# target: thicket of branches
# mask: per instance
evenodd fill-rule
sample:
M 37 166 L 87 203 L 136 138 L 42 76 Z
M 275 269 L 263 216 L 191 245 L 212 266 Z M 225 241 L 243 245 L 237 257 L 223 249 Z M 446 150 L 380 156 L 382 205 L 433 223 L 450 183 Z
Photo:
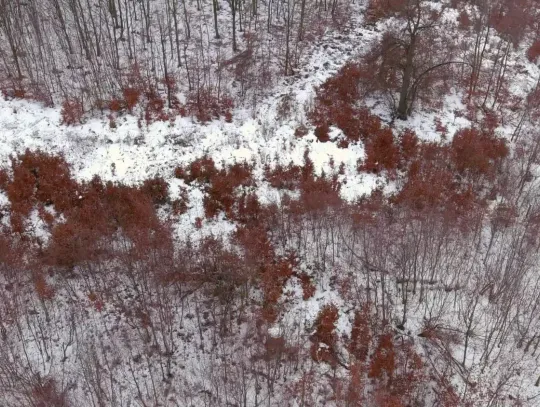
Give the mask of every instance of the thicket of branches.
M 464 101 L 477 114 L 499 110 L 503 106 L 514 105 L 518 102 L 509 90 L 510 82 L 508 75 L 512 52 L 526 44 L 528 58 L 532 61 L 536 60 L 538 46 L 536 40 L 540 33 L 538 8 L 535 1 L 519 0 L 438 1 L 420 0 L 371 0 L 365 15 L 374 24 L 383 23 L 383 34 L 364 57 L 361 63 L 364 74 L 358 79 L 365 93 L 385 97 L 397 118 L 406 119 L 419 102 L 425 107 L 440 107 L 441 97 L 453 90 L 463 95 Z
M 242 99 L 249 95 L 254 101 L 280 77 L 293 74 L 307 44 L 320 36 L 328 26 L 341 27 L 348 17 L 348 1 L 273 0 L 268 2 L 236 0 L 219 1 L 163 0 L 156 1 L 94 0 L 49 0 L 39 1 L 1 0 L 0 5 L 0 89 L 5 95 L 39 100 L 49 105 L 62 103 L 75 104 L 82 110 L 126 107 L 130 112 L 134 102 L 146 97 L 151 105 L 158 97 L 174 108 L 177 88 L 191 95 L 199 108 L 208 108 L 213 103 L 219 103 L 226 94 L 231 92 L 231 80 L 235 84 L 234 94 Z

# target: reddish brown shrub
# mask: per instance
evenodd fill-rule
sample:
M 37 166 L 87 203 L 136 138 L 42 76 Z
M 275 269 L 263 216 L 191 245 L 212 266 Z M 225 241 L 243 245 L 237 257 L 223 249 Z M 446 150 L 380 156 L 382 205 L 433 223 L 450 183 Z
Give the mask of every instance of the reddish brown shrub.
M 540 58 L 540 38 L 539 40 L 535 40 L 527 52 L 527 58 L 532 62 L 536 62 L 538 58 L 539 56 Z
M 165 103 L 157 91 L 153 89 L 149 89 L 145 94 L 147 101 L 145 109 L 145 120 L 147 124 L 157 121 L 168 121 L 168 115 L 164 111 Z
M 314 296 L 316 289 L 315 285 L 313 284 L 313 280 L 307 273 L 303 272 L 304 273 L 298 273 L 297 276 L 300 282 L 302 288 L 303 296 L 303 300 L 307 300 Z
M 336 306 L 332 304 L 324 306 L 320 311 L 315 322 L 315 333 L 309 338 L 312 342 L 311 351 L 311 355 L 314 361 L 319 362 L 325 362 L 334 367 L 337 365 L 337 360 L 335 350 L 337 336 L 335 332 L 336 325 L 338 318 L 338 310 Z
M 187 195 L 187 193 L 182 193 L 182 195 L 179 199 L 175 199 L 172 203 L 172 208 L 173 214 L 177 216 L 186 213 L 188 209 L 188 205 L 189 199 Z
M 411 162 L 411 160 L 417 156 L 419 148 L 419 140 L 414 131 L 406 130 L 400 137 L 400 149 L 402 161 L 402 167 L 404 167 Z
M 235 213 L 238 208 L 239 200 L 237 193 L 238 187 L 246 187 L 253 184 L 253 180 L 251 172 L 252 170 L 251 166 L 246 163 L 237 163 L 227 168 L 220 170 L 222 171 L 212 173 L 209 178 L 209 184 L 206 188 L 207 195 L 204 198 L 203 202 L 205 210 L 205 215 L 210 218 L 216 216 L 219 212 L 223 212 L 230 218 L 235 218 Z M 244 200 L 241 204 L 246 205 Z
M 40 273 L 33 273 L 33 281 L 35 290 L 39 297 L 44 300 L 51 300 L 54 296 L 55 292 L 53 288 L 48 284 L 44 276 Z
M 301 138 L 307 135 L 309 131 L 305 126 L 302 125 L 295 129 L 295 137 L 300 138 Z
M 396 169 L 399 163 L 399 150 L 395 142 L 391 129 L 383 129 L 375 134 L 373 138 L 366 144 L 366 160 L 359 169 L 378 173 L 385 170 L 392 174 Z
M 22 99 L 39 102 L 43 104 L 47 107 L 53 107 L 54 105 L 51 93 L 49 89 L 37 83 L 28 83 L 21 79 L 16 79 L 12 78 L 8 83 L 0 84 L 0 91 L 4 97 L 8 100 L 15 98 L 16 99 Z
M 387 18 L 403 9 L 403 7 L 406 2 L 403 0 L 370 0 L 366 11 L 366 15 L 369 22 L 373 23 L 383 18 Z
M 455 152 L 451 146 L 441 145 L 433 143 L 420 143 L 416 157 L 405 167 L 408 171 L 406 181 L 401 190 L 391 199 L 392 203 L 405 206 L 419 212 L 425 211 L 438 212 L 449 220 L 454 219 L 454 223 L 458 218 L 466 226 L 465 218 L 471 220 L 484 209 L 489 190 L 484 185 L 484 176 L 472 174 L 468 169 L 463 173 L 459 171 L 454 163 Z M 464 159 L 464 168 L 469 166 L 469 161 Z
M 0 169 L 0 189 L 5 190 L 6 190 L 9 183 L 9 176 L 7 170 L 3 169 Z
M 316 127 L 314 134 L 320 142 L 327 142 L 330 140 L 329 135 L 329 128 L 328 124 L 324 123 Z
M 120 112 L 124 107 L 124 103 L 120 99 L 114 98 L 109 103 L 109 109 L 114 112 Z
M 73 125 L 80 124 L 84 113 L 83 107 L 81 102 L 75 99 L 69 99 L 62 102 L 61 119 L 61 124 L 69 125 Z
M 299 214 L 325 210 L 338 207 L 343 203 L 340 194 L 341 185 L 335 175 L 331 179 L 327 179 L 323 173 L 320 177 L 316 177 L 311 174 L 302 178 L 300 186 L 300 198 L 297 203 L 293 207 L 294 211 Z
M 144 181 L 142 187 L 142 191 L 151 198 L 152 202 L 157 205 L 163 205 L 169 201 L 168 189 L 168 185 L 166 181 L 161 177 L 155 177 L 157 178 L 149 179 Z
M 235 220 L 243 224 L 254 224 L 261 220 L 262 212 L 262 208 L 260 204 L 256 194 L 252 193 L 248 194 L 243 193 L 237 202 L 237 210 L 235 215 Z
M 24 217 L 28 216 L 31 209 L 38 203 L 44 205 L 53 205 L 57 211 L 64 212 L 70 208 L 76 198 L 76 184 L 71 178 L 69 166 L 61 156 L 51 156 L 40 151 L 34 152 L 28 150 L 12 161 L 13 178 L 6 186 L 7 195 L 11 203 L 12 211 Z
M 466 10 L 462 10 L 459 15 L 457 20 L 459 24 L 459 28 L 464 29 L 468 29 L 472 26 L 472 22 L 468 13 Z
M 355 312 L 355 316 L 351 333 L 351 339 L 348 347 L 350 352 L 355 358 L 356 362 L 360 362 L 365 363 L 368 358 L 372 334 L 370 324 L 370 305 L 367 303 L 362 306 L 360 310 Z
M 56 382 L 51 378 L 47 378 L 43 379 L 38 379 L 37 383 L 34 384 L 29 395 L 32 401 L 32 406 L 37 407 L 69 407 L 70 404 L 65 393 L 58 390 Z
M 79 186 L 81 197 L 75 206 L 66 212 L 65 222 L 57 224 L 53 229 L 51 239 L 46 251 L 46 261 L 50 264 L 69 269 L 85 261 L 103 261 L 115 255 L 115 250 L 121 250 L 121 247 L 110 242 L 121 238 L 129 240 L 128 251 L 137 256 L 146 256 L 153 250 L 166 250 L 171 247 L 170 233 L 160 221 L 150 196 L 139 189 L 107 183 L 105 185 L 96 177 L 91 183 Z
M 179 167 L 175 170 L 175 176 L 182 179 L 189 184 L 194 181 L 201 183 L 209 183 L 212 177 L 216 175 L 218 171 L 217 170 L 214 161 L 209 157 L 205 156 L 192 162 L 189 166 L 187 170 Z
M 279 189 L 284 189 L 293 190 L 298 187 L 301 171 L 301 167 L 291 163 L 286 167 L 284 167 L 279 164 L 277 164 L 275 168 L 271 170 L 268 164 L 265 168 L 265 177 L 272 187 Z
M 234 106 L 232 99 L 226 95 L 215 96 L 209 89 L 203 88 L 191 93 L 188 96 L 186 104 L 187 113 L 197 118 L 201 122 L 207 122 L 221 117 L 225 117 L 227 121 L 232 121 L 232 115 L 231 111 Z
M 491 11 L 489 18 L 489 24 L 493 27 L 504 37 L 513 43 L 516 48 L 523 38 L 528 27 L 534 24 L 535 18 L 534 13 L 530 13 L 531 7 L 529 0 L 515 0 L 500 2 Z
M 407 181 L 395 198 L 395 203 L 402 204 L 410 207 L 418 211 L 429 209 L 435 209 L 442 210 L 447 209 L 452 196 L 459 191 L 459 186 L 455 179 L 454 175 L 447 165 L 449 158 L 449 153 L 448 149 L 435 144 L 424 143 L 419 150 L 418 157 L 413 160 L 409 166 Z
M 267 232 L 263 224 L 260 223 L 255 225 L 243 226 L 238 227 L 234 234 L 234 241 L 244 249 L 245 255 L 245 263 L 260 270 L 265 264 L 269 264 L 275 257 L 273 246 L 268 237 Z
M 26 272 L 28 268 L 26 262 L 27 261 L 29 252 L 30 252 L 28 242 L 19 238 L 14 231 L 7 228 L 0 228 L 0 266 L 0 275 L 5 282 L 10 281 L 14 278 L 18 279 L 21 275 L 22 272 Z
M 317 125 L 316 136 L 322 141 L 328 141 L 328 126 L 333 125 L 341 129 L 349 142 L 354 142 L 360 139 L 368 136 L 373 125 L 381 122 L 364 109 L 358 108 L 357 104 L 360 97 L 358 82 L 362 75 L 361 69 L 358 64 L 350 63 L 342 68 L 336 75 L 328 79 L 317 91 L 314 108 L 310 114 L 310 119 Z M 339 143 L 343 145 L 346 143 Z
M 504 140 L 497 138 L 489 133 L 483 132 L 477 129 L 470 128 L 461 130 L 454 136 L 452 143 L 452 158 L 458 172 L 464 175 L 469 174 L 475 177 L 482 176 L 493 177 L 495 173 L 496 167 L 502 159 L 506 157 L 508 153 L 508 149 Z
M 448 132 L 448 129 L 446 125 L 445 127 L 442 123 L 441 119 L 438 117 L 437 116 L 434 120 L 435 126 L 435 130 L 441 135 L 443 139 L 447 136 Z
M 394 345 L 392 340 L 392 336 L 389 332 L 378 337 L 378 343 L 370 364 L 368 376 L 371 378 L 376 378 L 381 379 L 385 376 L 390 381 L 394 375 L 396 366 Z
M 265 304 L 275 305 L 281 296 L 283 288 L 285 284 L 293 274 L 293 270 L 296 265 L 295 261 L 290 257 L 287 258 L 277 259 L 274 264 L 269 263 L 264 265 L 261 271 L 261 287 L 263 291 Z
M 506 204 L 499 204 L 494 210 L 491 215 L 491 221 L 493 228 L 497 229 L 502 228 L 506 228 L 512 225 L 517 220 L 518 216 L 518 210 L 515 206 Z
M 308 150 L 304 154 L 304 166 L 297 166 L 291 163 L 285 168 L 278 164 L 272 171 L 268 166 L 265 169 L 265 176 L 272 187 L 280 189 L 296 190 L 300 192 L 300 197 L 297 201 L 289 200 L 283 204 L 288 206 L 290 210 L 299 215 L 314 211 L 323 210 L 335 207 L 340 206 L 342 202 L 340 195 L 340 191 L 341 185 L 338 180 L 337 174 L 334 174 L 329 180 L 323 172 L 320 177 L 314 176 L 314 167 L 313 163 L 309 157 Z
M 137 88 L 127 87 L 123 89 L 123 95 L 125 103 L 126 106 L 129 112 L 132 113 L 134 108 L 137 104 L 139 101 L 141 94 L 140 90 L 137 89 Z

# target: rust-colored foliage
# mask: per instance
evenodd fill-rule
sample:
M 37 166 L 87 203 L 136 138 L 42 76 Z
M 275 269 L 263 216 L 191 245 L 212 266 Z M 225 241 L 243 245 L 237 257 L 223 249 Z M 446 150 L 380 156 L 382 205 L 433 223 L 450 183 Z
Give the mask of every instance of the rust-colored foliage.
M 368 358 L 372 335 L 370 324 L 370 306 L 368 302 L 362 306 L 360 310 L 355 312 L 355 316 L 351 333 L 351 339 L 349 345 L 349 351 L 355 358 L 357 362 L 365 363 Z
M 28 216 L 31 210 L 36 204 L 45 205 L 53 205 L 57 211 L 64 212 L 73 205 L 75 198 L 76 184 L 71 178 L 69 166 L 61 156 L 52 156 L 39 151 L 33 152 L 28 150 L 12 161 L 12 167 L 13 175 L 11 180 L 6 182 L 6 191 L 11 204 L 12 213 L 24 217 Z
M 481 176 L 492 177 L 495 175 L 497 164 L 508 155 L 508 149 L 504 140 L 497 138 L 492 133 L 484 132 L 473 128 L 469 128 L 458 131 L 452 140 L 452 158 L 458 172 L 463 175 L 469 174 L 475 177 Z
M 410 130 L 406 130 L 400 137 L 400 141 L 399 145 L 401 156 L 401 166 L 404 167 L 410 163 L 413 158 L 417 156 L 420 142 L 419 142 L 418 138 L 414 132 Z
M 31 397 L 33 406 L 38 407 L 69 407 L 70 404 L 65 393 L 58 390 L 56 382 L 51 378 L 46 378 L 44 379 L 39 379 L 37 383 L 33 385 L 32 389 L 29 396 Z
M 254 276 L 263 294 L 262 315 L 265 320 L 269 322 L 275 322 L 279 312 L 278 302 L 283 292 L 283 288 L 287 282 L 295 273 L 295 268 L 297 265 L 296 257 L 292 254 L 284 257 L 276 255 L 274 251 L 273 246 L 268 237 L 264 222 L 257 222 L 252 225 L 239 227 L 235 233 L 234 238 L 235 242 L 241 246 L 244 250 L 244 255 L 243 262 L 255 272 Z
M 540 39 L 536 40 L 535 40 L 528 50 L 527 53 L 527 58 L 532 62 L 536 62 L 540 56 Z
M 364 400 L 364 390 L 365 386 L 364 381 L 364 366 L 360 363 L 353 363 L 350 367 L 349 381 L 346 392 L 345 401 L 347 406 L 354 407 L 361 407 L 365 405 Z
M 245 257 L 244 261 L 249 265 L 256 267 L 260 267 L 270 263 L 274 258 L 275 254 L 273 248 L 263 224 L 258 224 L 251 226 L 242 226 L 237 229 L 234 235 L 235 240 L 245 251 Z
M 209 218 L 215 217 L 220 212 L 224 212 L 230 218 L 235 218 L 235 212 L 233 207 L 237 207 L 238 201 L 236 192 L 237 188 L 249 186 L 253 184 L 253 180 L 251 172 L 252 170 L 251 166 L 246 163 L 237 163 L 227 168 L 225 168 L 220 171 L 213 174 L 210 178 L 210 184 L 206 189 L 207 194 L 203 202 L 205 210 L 205 215 Z
M 234 213 L 235 220 L 243 224 L 255 224 L 261 220 L 262 213 L 263 209 L 260 203 L 256 194 L 252 193 L 248 194 L 244 193 L 237 199 L 237 209 L 235 215 Z
M 146 99 L 145 116 L 145 120 L 147 124 L 157 121 L 166 121 L 169 119 L 168 115 L 164 112 L 165 102 L 159 94 L 155 89 L 150 89 L 145 92 Z
M 229 122 L 232 121 L 232 109 L 234 108 L 234 104 L 231 98 L 226 95 L 217 96 L 209 89 L 203 88 L 189 94 L 186 104 L 187 113 L 190 115 L 195 116 L 199 121 L 204 123 L 216 119 L 223 117 Z
M 458 407 L 462 405 L 460 397 L 456 391 L 456 390 L 446 378 L 441 379 L 443 380 L 439 380 L 438 386 L 440 390 L 437 396 L 438 401 L 442 407 Z
M 281 258 L 275 262 L 264 264 L 261 273 L 261 283 L 265 298 L 265 304 L 276 304 L 281 296 L 283 288 L 285 284 L 293 274 L 293 271 L 295 264 L 294 260 L 290 258 Z
M 324 123 L 318 126 L 317 126 L 314 133 L 317 139 L 321 142 L 327 142 L 330 140 L 329 133 L 329 128 L 328 124 Z
M 122 100 L 115 98 L 113 98 L 109 103 L 109 109 L 113 112 L 119 112 L 124 108 L 124 104 Z
M 17 99 L 22 99 L 41 103 L 47 107 L 53 107 L 54 105 L 50 90 L 43 86 L 37 82 L 29 83 L 22 78 L 11 78 L 11 79 L 0 84 L 0 92 L 6 100 Z
M 331 179 L 327 179 L 323 173 L 320 177 L 316 177 L 311 174 L 303 177 L 300 187 L 300 199 L 292 206 L 294 211 L 298 214 L 302 214 L 325 210 L 331 208 L 337 208 L 342 204 L 342 200 L 340 194 L 341 185 L 337 179 L 337 176 L 333 176 Z
M 392 174 L 396 169 L 399 163 L 399 150 L 396 144 L 391 129 L 383 129 L 374 135 L 372 139 L 367 143 L 366 150 L 367 157 L 364 163 L 361 167 L 362 170 L 378 173 L 385 170 Z
M 192 162 L 186 170 L 181 167 L 175 168 L 175 176 L 184 180 L 188 185 L 192 182 L 196 181 L 200 183 L 210 183 L 213 176 L 215 176 L 218 172 L 215 166 L 215 164 L 212 158 L 205 156 Z
M 441 119 L 438 117 L 437 116 L 434 120 L 435 126 L 435 130 L 440 134 L 443 139 L 447 136 L 448 132 L 448 130 L 447 126 L 443 125 Z
M 404 403 L 399 395 L 393 394 L 384 389 L 377 389 L 374 397 L 375 405 L 377 407 L 408 407 Z
M 68 126 L 73 125 L 80 124 L 84 113 L 83 107 L 81 102 L 77 100 L 73 99 L 69 99 L 62 102 L 61 117 L 61 124 L 68 125 Z
M 361 140 L 368 140 L 382 131 L 383 127 L 379 118 L 371 114 L 367 109 L 358 107 L 358 102 L 360 98 L 359 81 L 363 76 L 362 68 L 358 64 L 348 63 L 337 74 L 326 81 L 317 91 L 314 108 L 310 114 L 310 118 L 317 126 L 315 134 L 320 141 L 328 141 L 328 129 L 331 124 L 342 130 L 346 138 L 340 141 L 339 147 L 347 147 L 349 143 Z
M 94 292 L 90 292 L 89 294 L 88 292 L 88 298 L 96 310 L 96 311 L 100 312 L 103 310 L 104 304 L 103 300 Z
M 316 288 L 313 282 L 313 280 L 307 273 L 303 272 L 301 273 L 297 273 L 297 276 L 300 282 L 302 288 L 303 296 L 303 300 L 307 300 L 311 298 L 315 294 L 316 290 Z
M 181 215 L 187 212 L 188 208 L 189 198 L 186 191 L 185 190 L 181 192 L 181 197 L 172 201 L 172 211 L 175 216 Z
M 366 12 L 366 16 L 368 17 L 368 21 L 372 23 L 384 18 L 387 18 L 402 10 L 406 4 L 406 0 L 370 0 Z
M 283 165 L 277 164 L 273 170 L 268 166 L 265 167 L 265 177 L 272 187 L 279 189 L 295 190 L 298 186 L 299 181 L 301 172 L 301 167 L 291 163 L 286 167 L 281 166 Z
M 472 22 L 468 12 L 465 10 L 461 10 L 457 20 L 461 29 L 468 29 L 472 26 Z
M 169 198 L 168 191 L 168 185 L 166 181 L 161 177 L 157 177 L 152 179 L 148 179 L 144 181 L 142 187 L 142 191 L 151 198 L 152 202 L 157 205 L 162 205 L 168 202 Z
M 503 204 L 499 204 L 493 211 L 491 215 L 491 223 L 494 228 L 506 228 L 514 224 L 514 223 L 518 218 L 518 210 L 515 206 L 511 205 Z
M 304 154 L 304 166 L 297 166 L 291 163 L 288 167 L 278 165 L 272 170 L 267 166 L 265 170 L 265 177 L 274 188 L 291 190 L 300 192 L 300 196 L 298 200 L 287 199 L 282 203 L 286 206 L 296 215 L 301 215 L 315 211 L 324 210 L 340 206 L 342 202 L 340 195 L 340 190 L 341 186 L 336 173 L 329 179 L 324 173 L 319 176 L 314 175 L 314 167 L 307 150 Z
M 300 138 L 304 137 L 305 136 L 309 133 L 309 130 L 304 126 L 302 125 L 295 129 L 295 137 Z
M 396 356 L 391 333 L 384 333 L 386 334 L 379 335 L 376 349 L 370 363 L 368 377 L 380 379 L 385 378 L 391 382 L 396 368 Z
M 467 129 L 457 135 L 458 139 L 449 146 L 440 144 L 423 142 L 417 145 L 416 154 L 407 160 L 402 158 L 402 169 L 408 172 L 405 183 L 399 192 L 390 199 L 392 203 L 406 206 L 418 212 L 427 211 L 439 212 L 449 219 L 467 219 L 482 210 L 489 195 L 485 187 L 485 178 L 492 179 L 496 173 L 496 165 L 502 160 L 506 153 L 506 146 L 496 138 L 486 134 L 477 139 L 475 131 L 471 134 Z M 476 145 L 471 146 L 471 138 Z
M 298 347 L 288 345 L 287 342 L 283 336 L 276 337 L 266 334 L 264 337 L 264 353 L 259 357 L 268 362 L 272 360 L 281 360 L 285 358 L 288 360 L 296 360 L 298 357 Z
M 457 188 L 452 172 L 448 169 L 446 163 L 448 160 L 448 149 L 435 144 L 426 143 L 421 146 L 417 157 L 409 164 L 407 181 L 395 198 L 396 203 L 404 204 L 417 210 L 432 209 L 442 206 L 450 197 Z
M 4 169 L 0 169 L 0 189 L 5 191 L 9 183 L 9 176 L 7 170 Z
M 513 0 L 509 1 L 500 1 L 491 10 L 489 18 L 490 25 L 496 29 L 499 33 L 502 36 L 513 43 L 516 47 L 523 38 L 526 32 L 527 27 L 531 26 L 534 22 L 535 14 L 530 12 L 532 6 L 529 4 L 529 0 Z
M 62 267 L 71 268 L 85 261 L 103 260 L 114 254 L 114 249 L 108 242 L 117 238 L 119 233 L 131 241 L 133 253 L 144 254 L 151 248 L 155 248 L 161 245 L 164 249 L 170 245 L 170 236 L 157 216 L 151 197 L 141 190 L 137 188 L 115 185 L 111 183 L 103 184 L 99 178 L 95 178 L 90 183 L 80 186 L 80 198 L 72 208 L 65 213 L 65 222 L 56 225 L 53 229 L 50 243 L 47 249 L 46 258 L 49 263 Z
M 33 282 L 35 290 L 39 297 L 44 300 L 50 300 L 54 297 L 55 291 L 47 282 L 44 275 L 40 273 L 33 273 Z
M 329 304 L 322 307 L 315 322 L 315 331 L 310 338 L 312 342 L 311 349 L 311 355 L 314 361 L 319 362 L 325 362 L 334 367 L 337 365 L 337 359 L 335 351 L 335 348 L 337 337 L 335 330 L 339 314 L 337 307 L 333 304 Z
M 138 103 L 141 96 L 141 92 L 139 89 L 132 87 L 127 87 L 122 90 L 125 104 L 129 112 L 132 113 L 134 108 L 137 104 Z

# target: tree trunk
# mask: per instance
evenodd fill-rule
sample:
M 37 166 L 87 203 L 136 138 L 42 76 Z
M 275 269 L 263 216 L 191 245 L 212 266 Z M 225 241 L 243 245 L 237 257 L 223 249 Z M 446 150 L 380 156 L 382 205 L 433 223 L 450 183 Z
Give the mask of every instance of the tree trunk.
M 403 76 L 403 80 L 401 88 L 400 93 L 399 103 L 397 111 L 397 117 L 402 120 L 406 120 L 408 116 L 409 112 L 409 90 L 411 85 L 414 67 L 413 64 L 416 42 L 416 36 L 411 36 L 411 40 L 410 44 L 407 48 L 406 63 Z

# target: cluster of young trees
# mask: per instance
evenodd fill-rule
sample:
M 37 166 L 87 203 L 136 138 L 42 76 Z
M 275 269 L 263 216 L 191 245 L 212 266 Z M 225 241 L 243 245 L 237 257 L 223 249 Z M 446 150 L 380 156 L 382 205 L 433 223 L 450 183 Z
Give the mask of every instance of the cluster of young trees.
M 525 41 L 530 46 L 528 57 L 533 62 L 535 58 L 535 39 L 539 35 L 538 16 L 539 11 L 534 1 L 492 0 L 465 1 L 393 0 L 370 0 L 367 12 L 368 19 L 374 23 L 382 23 L 382 37 L 363 58 L 363 68 L 366 72 L 362 81 L 363 92 L 385 96 L 397 119 L 406 119 L 419 101 L 425 106 L 438 106 L 441 94 L 446 94 L 452 89 L 463 93 L 465 103 L 471 107 L 475 114 L 496 111 L 503 107 L 514 106 L 517 102 L 509 90 L 509 57 Z
M 150 91 L 156 93 L 170 105 L 177 90 L 192 94 L 199 104 L 214 103 L 203 99 L 220 100 L 223 94 L 232 92 L 231 84 L 236 85 L 235 96 L 257 98 L 274 82 L 274 78 L 294 73 L 303 50 L 310 41 L 318 37 L 326 26 L 343 24 L 348 15 L 349 1 L 274 0 L 267 2 L 236 0 L 219 1 L 163 0 L 156 1 L 96 0 L 47 0 L 43 1 L 1 0 L 0 5 L 0 89 L 5 95 L 39 100 L 49 105 L 64 103 L 76 104 L 85 111 L 108 107 L 111 101 L 122 99 L 135 84 L 131 72 L 136 69 Z

